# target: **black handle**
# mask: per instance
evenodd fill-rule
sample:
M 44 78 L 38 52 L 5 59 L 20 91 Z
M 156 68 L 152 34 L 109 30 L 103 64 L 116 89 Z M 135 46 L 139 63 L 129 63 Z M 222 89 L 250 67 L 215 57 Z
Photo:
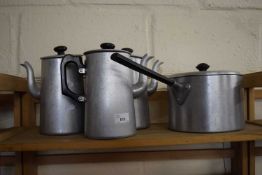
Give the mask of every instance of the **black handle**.
M 200 71 L 207 71 L 210 66 L 208 64 L 204 63 L 201 63 L 197 65 L 196 68 Z
M 116 46 L 112 43 L 103 43 L 99 46 L 103 49 L 114 49 L 115 47 Z
M 111 55 L 111 59 L 116 62 L 125 66 L 129 68 L 144 74 L 148 76 L 164 83 L 171 86 L 174 84 L 174 80 L 167 78 L 167 77 L 160 74 L 156 72 L 149 69 L 148 68 L 136 63 L 136 62 L 133 61 L 118 53 L 115 53 Z
M 54 48 L 54 51 L 59 55 L 64 55 L 66 50 L 67 50 L 67 47 L 65 46 L 58 46 Z
M 77 94 L 70 90 L 67 83 L 66 67 L 69 63 L 73 63 L 77 65 L 79 70 L 82 69 L 86 68 L 85 67 L 82 62 L 81 56 L 80 56 L 67 55 L 63 57 L 60 67 L 61 71 L 61 78 L 62 90 L 62 94 L 63 94 L 70 97 L 75 100 L 81 102 L 85 102 L 85 98 L 83 94 Z
M 122 48 L 121 50 L 127 51 L 128 52 L 133 53 L 133 49 L 129 48 Z
M 188 83 L 180 83 L 172 79 L 170 79 L 154 71 L 134 62 L 122 55 L 118 53 L 115 53 L 111 55 L 111 59 L 129 68 L 144 74 L 150 77 L 160 81 L 172 87 L 175 91 L 174 97 L 179 105 L 182 105 L 186 100 L 191 90 L 191 85 Z

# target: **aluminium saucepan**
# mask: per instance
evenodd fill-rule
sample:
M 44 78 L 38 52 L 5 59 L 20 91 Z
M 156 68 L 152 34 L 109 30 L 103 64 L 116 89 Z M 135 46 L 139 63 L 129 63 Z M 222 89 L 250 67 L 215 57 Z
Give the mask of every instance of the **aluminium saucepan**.
M 172 75 L 168 78 L 136 63 L 124 57 L 123 55 L 116 53 L 111 56 L 111 59 L 134 70 L 156 79 L 168 85 L 169 111 L 169 128 L 172 130 L 187 132 L 200 132 L 204 133 L 215 132 L 226 132 L 244 129 L 243 93 L 241 85 L 242 77 L 239 72 L 225 71 L 205 71 L 210 67 L 204 63 L 198 65 L 197 68 L 200 72 L 191 72 L 180 74 Z

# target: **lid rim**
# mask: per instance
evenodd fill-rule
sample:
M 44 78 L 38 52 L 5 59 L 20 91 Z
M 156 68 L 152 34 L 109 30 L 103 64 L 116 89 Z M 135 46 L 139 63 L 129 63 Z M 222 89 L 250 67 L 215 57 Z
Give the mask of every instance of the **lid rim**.
M 69 54 L 65 54 L 63 55 L 54 55 L 42 57 L 40 57 L 41 60 L 48 59 L 57 59 L 61 58 L 61 59 L 66 55 L 70 55 L 78 57 L 76 56 L 83 56 L 79 54 L 75 55 Z
M 94 53 L 107 52 L 121 52 L 119 53 L 123 52 L 121 53 L 126 53 L 130 55 L 131 55 L 131 53 L 127 51 L 123 50 L 111 49 L 99 49 L 95 50 L 92 50 L 84 52 L 83 54 L 86 55 Z
M 182 77 L 197 76 L 215 76 L 230 75 L 234 75 L 243 76 L 239 73 L 241 72 L 229 71 L 201 71 L 197 72 L 190 72 L 186 73 L 176 74 L 169 75 L 169 77 L 175 78 Z

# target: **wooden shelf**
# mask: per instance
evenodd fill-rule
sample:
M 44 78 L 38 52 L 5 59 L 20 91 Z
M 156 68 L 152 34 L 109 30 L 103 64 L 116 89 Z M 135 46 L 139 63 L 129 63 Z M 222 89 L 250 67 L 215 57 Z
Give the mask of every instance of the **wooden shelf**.
M 6 74 L 4 74 L 0 73 L 0 91 L 5 91 L 22 92 L 26 92 L 27 90 L 27 83 L 26 79 L 19 77 Z
M 15 127 L 13 128 L 5 129 L 1 129 L 0 132 L 0 142 L 12 137 L 17 135 L 23 131 L 24 131 L 24 129 L 20 127 Z
M 13 156 L 0 156 L 0 165 L 11 164 L 15 165 L 16 169 L 16 174 L 22 174 L 33 175 L 37 174 L 37 166 L 41 164 L 43 165 L 53 163 L 63 163 L 107 162 L 118 161 L 116 162 L 139 160 L 166 160 L 196 158 L 196 159 L 207 158 L 231 158 L 231 173 L 244 175 L 248 174 L 252 175 L 255 174 L 255 155 L 262 155 L 262 148 L 255 148 L 255 140 L 262 140 L 262 121 L 256 121 L 255 117 L 254 98 L 262 98 L 262 91 L 259 92 L 255 87 L 262 87 L 262 71 L 244 75 L 243 87 L 245 88 L 245 98 L 247 119 L 252 121 L 246 124 L 246 128 L 240 131 L 225 133 L 202 134 L 198 133 L 186 133 L 169 131 L 165 124 L 155 124 L 149 129 L 138 131 L 136 135 L 128 138 L 111 140 L 94 140 L 88 139 L 82 135 L 60 136 L 50 136 L 40 135 L 35 125 L 36 114 L 34 101 L 28 92 L 27 85 L 27 81 L 23 78 L 4 74 L 0 74 L 0 87 L 1 95 L 0 106 L 7 105 L 13 105 L 14 117 L 14 126 L 20 127 L 10 129 L 0 130 L 0 151 L 19 151 Z M 201 150 L 197 149 L 181 150 L 170 150 L 170 146 L 189 144 L 219 143 L 217 142 L 231 142 L 231 147 L 224 149 L 211 149 Z M 167 90 L 159 91 L 150 97 L 150 101 L 161 105 L 161 110 L 167 110 Z M 36 151 L 50 151 L 49 150 L 62 151 L 79 150 L 80 154 L 69 154 L 53 155 L 37 154 Z M 12 94 L 5 94 L 11 92 Z M 83 153 L 82 150 L 87 152 Z
M 251 141 L 258 140 L 262 140 L 262 127 L 255 125 L 251 124 L 247 124 L 244 130 L 240 131 L 224 133 L 201 134 L 197 133 L 192 133 L 174 132 L 166 129 L 166 124 L 154 124 L 148 129 L 138 131 L 136 135 L 132 137 L 119 139 L 109 140 L 92 140 L 87 138 L 82 135 L 58 136 L 50 136 L 40 135 L 37 128 L 15 128 L 14 130 L 10 130 L 9 133 L 14 133 L 17 135 L 10 135 L 10 137 L 4 140 L 0 144 L 0 151 L 36 151 L 59 150 L 90 150 L 95 151 L 127 149 L 132 149 L 151 148 L 158 147 L 171 146 L 185 144 L 200 144 L 205 143 L 228 142 Z
M 262 126 L 262 119 L 259 119 L 255 120 L 247 121 L 247 123 L 255 125 Z

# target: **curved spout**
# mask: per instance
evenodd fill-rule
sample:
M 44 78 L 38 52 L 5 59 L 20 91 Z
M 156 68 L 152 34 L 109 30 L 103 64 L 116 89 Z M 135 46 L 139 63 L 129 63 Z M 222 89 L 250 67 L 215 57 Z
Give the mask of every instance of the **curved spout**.
M 151 78 L 151 80 L 147 87 L 147 92 L 149 96 L 153 94 L 157 89 L 158 85 L 158 81 L 155 79 Z M 161 62 L 158 60 L 154 62 L 152 69 L 153 71 L 157 72 L 158 68 L 159 70 L 160 65 L 164 64 L 162 63 L 164 62 Z
M 146 91 L 147 85 L 147 76 L 143 74 L 139 74 L 138 82 L 137 83 L 133 85 L 133 97 L 135 98 L 139 96 L 145 91 Z M 149 60 L 153 58 L 153 56 L 148 56 L 146 53 L 142 58 L 141 64 L 142 66 L 146 66 Z
M 30 94 L 34 97 L 36 98 L 40 98 L 40 90 L 37 86 L 35 80 L 34 72 L 32 67 L 29 62 L 25 61 L 24 64 L 19 64 L 22 66 L 26 69 L 27 73 L 28 86 Z

